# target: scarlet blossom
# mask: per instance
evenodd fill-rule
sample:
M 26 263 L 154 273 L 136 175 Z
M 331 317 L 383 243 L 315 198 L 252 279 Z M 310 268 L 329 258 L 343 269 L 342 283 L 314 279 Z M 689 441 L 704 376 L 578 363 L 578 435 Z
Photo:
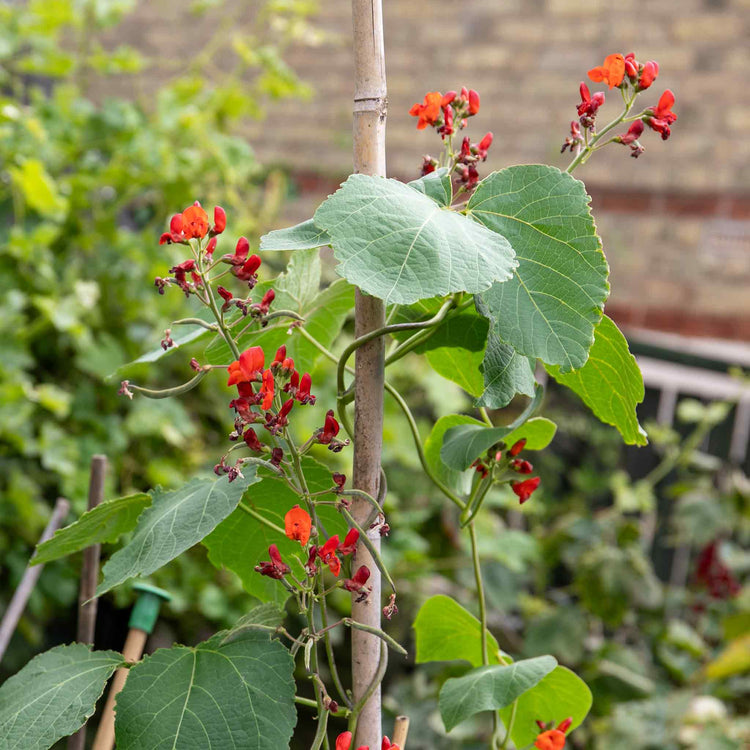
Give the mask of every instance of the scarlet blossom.
M 237 240 L 234 254 L 225 256 L 225 259 L 229 260 L 234 265 L 242 265 L 245 261 L 249 252 L 249 241 L 243 236 Z
M 280 465 L 283 458 L 283 449 L 279 447 L 272 448 L 270 463 L 278 468 Z
M 272 543 L 268 550 L 271 562 L 261 561 L 254 569 L 261 574 L 277 580 L 281 579 L 285 575 L 291 572 L 290 567 L 284 563 L 276 545 Z
M 391 743 L 390 739 L 386 736 L 384 736 L 382 742 L 381 746 L 381 750 L 400 750 L 400 748 L 397 744 Z
M 326 414 L 324 425 L 324 427 L 318 430 L 316 437 L 318 442 L 322 444 L 330 444 L 332 441 L 338 434 L 340 428 L 338 423 L 334 416 L 333 410 L 329 410 Z
M 337 737 L 335 746 L 335 750 L 350 750 L 351 744 L 353 737 L 352 732 L 347 731 L 342 733 Z M 369 750 L 369 746 L 361 746 L 356 750 Z
M 316 563 L 316 559 L 318 555 L 317 547 L 315 545 L 311 545 L 308 556 L 308 560 L 305 564 L 305 569 L 308 576 L 312 577 L 316 575 L 317 570 Z
M 286 384 L 284 386 L 283 390 L 293 396 L 295 396 L 299 387 L 300 379 L 298 371 L 293 371 L 290 377 L 290 381 Z
M 212 229 L 212 233 L 216 235 L 223 233 L 226 227 L 226 214 L 223 208 L 219 206 L 215 206 L 214 211 L 214 225 Z
M 434 125 L 438 120 L 441 110 L 441 106 L 443 98 L 441 92 L 430 92 L 425 95 L 423 103 L 415 103 L 408 113 L 412 116 L 418 117 L 417 129 L 424 129 L 429 125 Z
M 644 90 L 650 87 L 658 75 L 659 67 L 657 62 L 653 61 L 648 61 L 643 67 L 638 80 L 638 90 Z
M 629 145 L 638 139 L 643 132 L 644 128 L 644 123 L 640 120 L 636 120 L 631 124 L 626 133 L 618 137 L 619 138 L 619 142 L 625 145 Z
M 294 505 L 285 515 L 285 531 L 286 535 L 289 539 L 299 541 L 303 547 L 309 541 L 311 530 L 311 518 L 308 512 L 298 505 Z
M 637 77 L 639 69 L 639 63 L 636 61 L 634 53 L 629 53 L 624 57 L 625 73 L 629 78 L 634 79 Z
M 469 111 L 469 115 L 473 115 L 477 114 L 480 108 L 480 97 L 478 92 L 472 89 L 470 89 L 468 93 Z
M 205 254 L 209 259 L 212 257 L 217 245 L 217 237 L 212 237 L 209 241 L 205 249 Z
M 346 579 L 343 583 L 343 588 L 354 593 L 362 592 L 371 574 L 369 568 L 363 564 L 350 579 Z
M 477 145 L 477 154 L 483 161 L 486 160 L 488 151 L 493 141 L 494 136 L 492 132 L 487 132 Z
M 265 358 L 262 347 L 256 346 L 248 349 L 241 353 L 239 360 L 230 364 L 228 370 L 229 375 L 228 386 L 234 385 L 240 383 L 245 383 L 257 380 L 257 375 L 263 370 Z
M 262 386 L 257 395 L 264 397 L 260 407 L 264 410 L 270 409 L 273 403 L 274 393 L 274 378 L 271 370 L 264 370 L 262 378 Z
M 441 107 L 444 108 L 453 102 L 457 95 L 456 91 L 452 90 L 443 95 L 441 102 Z
M 539 750 L 562 750 L 565 745 L 565 734 L 561 731 L 557 729 L 551 729 L 553 730 L 548 730 L 538 735 L 533 746 Z
M 231 292 L 222 286 L 218 286 L 217 291 L 224 301 L 222 308 L 222 312 L 226 312 L 230 308 L 230 304 L 233 298 L 233 296 Z
M 428 155 L 423 156 L 423 162 L 421 170 L 421 175 L 424 176 L 433 172 L 437 169 L 438 161 Z
M 242 263 L 242 265 L 237 265 L 233 267 L 232 272 L 235 277 L 242 281 L 246 281 L 251 289 L 257 282 L 257 271 L 261 264 L 261 260 L 258 255 L 253 254 Z
M 273 361 L 270 366 L 272 370 L 281 366 L 283 362 L 286 357 L 286 346 L 282 345 L 277 351 Z
M 324 545 L 318 548 L 317 552 L 318 556 L 324 564 L 328 565 L 332 573 L 337 577 L 340 573 L 341 567 L 341 563 L 336 554 L 339 544 L 339 539 L 338 535 L 334 535 L 327 540 Z
M 518 455 L 524 448 L 527 442 L 526 438 L 522 438 L 514 443 L 511 447 L 508 452 L 509 456 L 514 457 Z
M 647 115 L 644 119 L 645 123 L 652 129 L 660 133 L 663 140 L 667 140 L 669 138 L 671 131 L 669 126 L 677 120 L 677 115 L 671 109 L 675 102 L 675 98 L 671 90 L 667 89 L 660 98 L 657 107 L 647 110 Z
M 359 531 L 356 529 L 350 529 L 346 535 L 343 543 L 338 546 L 338 551 L 343 555 L 347 555 L 351 554 L 355 551 L 357 543 L 359 539 Z
M 527 501 L 538 487 L 541 481 L 539 476 L 519 482 L 511 482 L 511 489 L 519 498 L 519 503 L 522 504 Z
M 294 397 L 303 405 L 309 404 L 314 405 L 315 403 L 316 397 L 310 393 L 311 383 L 311 376 L 306 372 L 300 379 L 299 387 Z
M 183 211 L 182 216 L 183 225 L 182 230 L 187 239 L 197 238 L 201 239 L 207 234 L 209 229 L 208 216 L 197 200 L 194 204 Z
M 253 305 L 253 308 L 257 310 L 260 314 L 264 315 L 268 313 L 271 305 L 275 298 L 275 293 L 273 289 L 269 289 L 264 295 L 260 303 Z
M 453 135 L 455 131 L 453 124 L 453 109 L 449 106 L 442 107 L 443 117 L 443 124 L 437 129 L 443 140 L 447 136 Z
M 515 459 L 511 461 L 511 468 L 519 473 L 524 474 L 531 474 L 533 471 L 533 466 L 529 461 L 520 459 Z
M 594 82 L 603 82 L 607 83 L 610 89 L 620 85 L 623 80 L 625 72 L 625 60 L 622 54 L 616 54 L 608 55 L 605 59 L 602 66 L 596 67 L 588 71 L 588 78 Z
M 594 117 L 599 108 L 604 104 L 605 96 L 604 92 L 596 92 L 592 97 L 588 87 L 584 82 L 580 82 L 579 90 L 582 101 L 577 107 L 577 112 L 580 117 Z
M 243 436 L 244 442 L 246 443 L 247 447 L 256 452 L 263 452 L 263 445 L 260 441 L 254 429 L 249 427 L 245 432 Z

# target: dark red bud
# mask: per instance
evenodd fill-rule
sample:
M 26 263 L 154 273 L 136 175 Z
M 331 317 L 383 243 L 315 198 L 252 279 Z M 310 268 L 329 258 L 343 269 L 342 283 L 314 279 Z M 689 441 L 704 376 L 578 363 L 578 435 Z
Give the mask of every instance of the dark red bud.
M 527 441 L 524 437 L 516 442 L 512 446 L 508 452 L 510 456 L 514 457 L 518 455 L 524 448 Z

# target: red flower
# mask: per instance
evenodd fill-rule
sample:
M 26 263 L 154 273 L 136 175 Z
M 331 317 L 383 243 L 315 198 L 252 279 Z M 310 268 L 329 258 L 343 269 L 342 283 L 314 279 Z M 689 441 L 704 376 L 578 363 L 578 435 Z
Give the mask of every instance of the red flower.
M 338 577 L 341 569 L 341 563 L 336 554 L 339 544 L 339 538 L 337 534 L 328 539 L 322 547 L 319 547 L 317 553 L 323 563 L 328 565 L 332 573 Z
M 249 241 L 243 236 L 237 240 L 235 251 L 233 255 L 224 256 L 224 258 L 234 265 L 242 265 L 247 257 L 249 250 Z
M 338 423 L 334 416 L 333 410 L 329 410 L 326 415 L 324 427 L 318 430 L 317 435 L 317 441 L 322 444 L 330 444 L 332 441 L 338 434 L 340 428 Z
M 211 259 L 216 248 L 217 244 L 217 237 L 212 237 L 207 245 L 205 249 L 205 253 L 208 258 Z
M 271 562 L 261 561 L 254 569 L 262 575 L 264 575 L 279 580 L 285 575 L 291 572 L 290 567 L 284 563 L 276 545 L 271 544 L 268 551 L 271 558 Z
M 334 491 L 339 492 L 344 488 L 346 481 L 346 476 L 341 473 L 335 472 L 331 475 L 336 488 Z M 348 533 L 347 536 L 348 539 Z
M 437 121 L 441 112 L 442 96 L 441 92 L 430 92 L 425 95 L 423 103 L 417 103 L 413 105 L 409 112 L 411 116 L 419 117 L 417 127 L 419 129 L 424 129 L 429 125 L 434 125 Z
M 519 482 L 511 482 L 511 488 L 515 494 L 519 497 L 519 503 L 522 504 L 527 501 L 538 487 L 541 481 L 539 477 L 536 477 Z
M 286 535 L 289 539 L 299 541 L 303 547 L 309 541 L 311 530 L 311 518 L 308 512 L 303 509 L 298 505 L 294 505 L 285 515 L 285 531 Z
M 640 137 L 644 129 L 644 123 L 640 120 L 635 120 L 630 126 L 624 135 L 619 136 L 619 142 L 625 145 L 630 145 Z
M 256 346 L 246 350 L 240 355 L 240 359 L 230 364 L 228 370 L 229 375 L 228 386 L 234 385 L 240 383 L 252 382 L 257 380 L 257 375 L 264 369 L 264 353 L 262 347 Z
M 382 742 L 381 746 L 381 750 L 400 750 L 400 748 L 397 744 L 391 743 L 390 739 L 386 736 L 384 736 Z
M 531 474 L 533 471 L 533 466 L 529 461 L 520 459 L 515 459 L 511 461 L 511 468 L 519 473 L 524 474 Z
M 350 529 L 347 534 L 343 543 L 339 545 L 338 550 L 342 555 L 348 555 L 354 553 L 359 537 L 359 531 L 356 529 Z
M 524 437 L 516 442 L 512 445 L 508 452 L 509 456 L 514 457 L 518 455 L 524 448 L 527 442 L 527 441 Z
M 486 160 L 488 151 L 493 141 L 494 136 L 492 132 L 488 132 L 481 140 L 477 145 L 477 154 L 483 161 Z
M 243 436 L 244 441 L 248 447 L 252 450 L 256 452 L 263 452 L 263 446 L 253 428 L 248 428 L 245 432 Z
M 605 94 L 602 92 L 596 92 L 592 98 L 588 86 L 581 81 L 579 89 L 582 101 L 577 107 L 577 112 L 580 117 L 594 117 L 599 107 L 603 105 L 605 100 Z
M 209 227 L 208 220 L 208 216 L 197 200 L 194 204 L 183 211 L 182 216 L 182 230 L 184 235 L 187 239 L 198 238 L 203 238 L 208 232 Z
M 232 270 L 233 275 L 240 280 L 248 282 L 251 289 L 257 281 L 257 271 L 260 266 L 262 261 L 258 255 L 253 254 L 240 265 L 235 265 Z
M 468 93 L 469 111 L 469 115 L 476 115 L 480 108 L 480 97 L 478 92 L 472 89 L 470 89 Z
M 370 571 L 368 567 L 362 564 L 356 572 L 353 577 L 344 581 L 343 588 L 351 592 L 357 593 L 363 591 L 370 576 Z
M 610 89 L 620 85 L 623 80 L 625 72 L 625 59 L 620 53 L 607 56 L 604 61 L 602 66 L 596 67 L 588 71 L 588 77 L 594 82 L 603 82 L 607 83 Z
M 643 67 L 638 80 L 638 90 L 644 90 L 650 87 L 658 75 L 659 67 L 657 62 L 653 61 L 648 61 Z
M 647 115 L 644 119 L 645 123 L 652 129 L 660 133 L 664 141 L 669 138 L 671 131 L 669 126 L 677 120 L 677 115 L 671 109 L 675 102 L 675 98 L 671 90 L 667 89 L 662 95 L 656 108 L 647 109 Z
M 257 395 L 264 397 L 260 407 L 264 410 L 270 409 L 273 403 L 274 393 L 274 379 L 273 374 L 270 369 L 264 371 L 262 378 L 262 386 Z
M 456 91 L 452 90 L 443 95 L 441 102 L 441 107 L 444 108 L 453 102 L 457 95 Z
M 273 361 L 270 366 L 271 369 L 276 369 L 281 367 L 286 357 L 286 346 L 282 345 L 277 351 Z
M 213 234 L 217 235 L 223 233 L 226 227 L 226 214 L 223 208 L 217 205 L 214 209 L 214 225 L 212 231 Z
M 298 388 L 294 397 L 303 405 L 310 404 L 315 405 L 316 396 L 310 394 L 311 382 L 311 377 L 309 373 L 305 373 L 300 380 Z
M 634 79 L 637 77 L 639 69 L 639 63 L 636 61 L 634 53 L 629 53 L 624 57 L 625 72 L 629 78 Z
M 260 303 L 253 306 L 260 314 L 264 315 L 268 313 L 271 305 L 275 298 L 275 293 L 273 289 L 269 289 L 264 295 Z
M 222 286 L 218 286 L 217 291 L 224 301 L 222 308 L 222 312 L 225 312 L 229 309 L 233 296 L 231 292 Z
M 557 729 L 551 729 L 553 730 L 548 730 L 538 735 L 534 743 L 534 747 L 538 748 L 538 750 L 562 750 L 565 745 L 565 734 L 561 731 Z
M 352 739 L 353 737 L 351 732 L 347 731 L 337 737 L 335 746 L 335 750 L 350 750 Z M 369 746 L 362 746 L 356 750 L 369 750 Z M 394 750 L 398 750 L 397 746 L 393 746 Z

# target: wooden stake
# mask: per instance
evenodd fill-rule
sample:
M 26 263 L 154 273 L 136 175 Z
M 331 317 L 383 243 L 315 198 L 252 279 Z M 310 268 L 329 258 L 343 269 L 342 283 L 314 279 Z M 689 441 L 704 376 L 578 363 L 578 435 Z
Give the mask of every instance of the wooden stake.
M 385 176 L 385 162 L 386 84 L 381 0 L 352 0 L 355 85 L 353 115 L 354 172 Z M 355 360 L 355 399 L 353 485 L 374 497 L 378 496 L 382 445 L 384 378 L 384 339 L 380 337 L 357 349 Z M 352 630 L 352 673 L 353 695 L 355 703 L 366 694 L 378 670 L 380 651 L 379 638 L 359 630 Z M 365 565 L 370 569 L 372 592 L 366 601 L 352 603 L 352 615 L 355 620 L 379 628 L 381 620 L 381 576 L 367 548 L 360 541 L 356 554 L 357 565 Z M 353 747 L 367 745 L 372 748 L 381 747 L 381 691 L 378 685 L 359 715 Z M 385 309 L 382 301 L 363 294 L 357 289 L 355 301 L 355 336 L 361 336 L 385 324 Z M 370 514 L 370 507 L 366 501 L 356 498 L 352 504 L 352 514 L 361 525 Z M 372 538 L 373 545 L 379 549 L 380 537 L 376 533 Z
M 20 582 L 12 597 L 0 624 L 0 661 L 4 654 L 19 620 L 22 615 L 28 600 L 44 567 L 43 565 L 28 565 Z M 51 517 L 38 543 L 39 544 L 51 538 L 56 530 L 61 527 L 69 511 L 70 504 L 65 498 L 58 498 Z
M 79 595 L 79 602 L 77 636 L 77 642 L 94 644 L 98 599 L 94 598 L 98 579 L 101 544 L 94 544 L 84 550 Z M 107 457 L 102 455 L 93 455 L 91 465 L 87 510 L 93 510 L 103 500 L 105 475 L 107 467 Z M 67 743 L 67 750 L 84 750 L 86 737 L 86 723 L 77 732 L 69 737 Z
M 405 750 L 409 726 L 409 716 L 397 716 L 395 720 L 394 733 L 392 740 L 392 743 L 399 746 L 400 750 Z

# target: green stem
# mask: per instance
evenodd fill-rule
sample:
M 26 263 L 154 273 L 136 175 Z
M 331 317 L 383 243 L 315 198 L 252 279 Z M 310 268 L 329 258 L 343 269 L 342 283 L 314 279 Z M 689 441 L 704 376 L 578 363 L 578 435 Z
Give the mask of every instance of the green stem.
M 354 706 L 349 717 L 348 729 L 354 735 L 356 735 L 357 722 L 359 714 L 377 689 L 384 677 L 387 667 L 388 658 L 387 647 L 384 641 L 381 641 L 380 655 L 378 667 L 372 681 L 365 692 L 360 699 Z
M 323 633 L 326 656 L 333 681 L 337 691 L 341 699 L 345 705 L 351 708 L 351 700 L 344 689 L 336 666 L 330 634 L 326 601 L 325 595 L 321 595 L 319 599 L 321 616 L 321 620 L 323 627 L 321 631 Z M 323 594 L 323 582 L 322 577 L 319 580 L 319 591 Z
M 484 500 L 493 483 L 492 475 L 489 475 L 478 484 L 474 497 L 469 500 L 463 515 L 467 516 L 460 521 L 461 528 L 465 527 L 473 521 L 481 508 Z
M 183 325 L 193 325 L 202 327 L 210 331 L 218 331 L 218 325 L 210 323 L 199 318 L 190 317 L 177 320 L 171 323 L 172 326 Z
M 483 665 L 489 664 L 488 651 L 487 626 L 487 610 L 481 570 L 475 526 L 473 522 L 468 525 L 469 527 L 472 555 L 472 560 L 475 577 L 480 615 L 481 629 L 481 645 Z
M 408 656 L 408 652 L 394 639 L 386 633 L 378 628 L 361 623 L 350 618 L 342 618 L 345 625 L 361 631 L 367 632 L 380 638 L 383 643 L 387 643 L 394 650 L 398 653 L 404 656 Z
M 130 384 L 129 383 L 128 388 L 149 398 L 154 399 L 162 399 L 167 398 L 185 393 L 196 387 L 203 378 L 207 374 L 208 370 L 201 370 L 189 381 L 181 385 L 170 388 L 156 390 Z
M 500 746 L 500 750 L 505 750 L 507 747 L 510 740 L 511 734 L 514 724 L 516 717 L 518 706 L 518 699 L 513 701 L 512 706 L 511 715 L 508 724 L 506 733 L 501 745 Z
M 275 524 L 248 506 L 241 502 L 240 502 L 238 506 L 242 511 L 281 535 L 281 536 L 285 536 L 285 530 Z
M 317 730 L 313 742 L 311 746 L 311 750 L 319 750 L 326 738 L 326 734 L 329 712 L 323 708 L 319 708 L 319 711 L 317 719 L 318 723 Z M 316 692 L 320 691 L 316 684 Z
M 214 316 L 220 332 L 233 354 L 237 361 L 240 357 L 240 351 L 235 341 L 229 332 L 224 322 L 223 317 L 219 310 L 214 296 L 212 287 L 203 266 L 199 248 L 197 263 L 198 272 L 202 280 L 208 304 Z
M 625 100 L 625 109 L 620 115 L 608 124 L 592 138 L 576 156 L 565 171 L 570 174 L 580 165 L 585 163 L 595 148 L 600 139 L 623 121 L 627 116 L 632 108 L 636 97 L 636 93 L 628 100 L 623 92 L 623 97 Z

